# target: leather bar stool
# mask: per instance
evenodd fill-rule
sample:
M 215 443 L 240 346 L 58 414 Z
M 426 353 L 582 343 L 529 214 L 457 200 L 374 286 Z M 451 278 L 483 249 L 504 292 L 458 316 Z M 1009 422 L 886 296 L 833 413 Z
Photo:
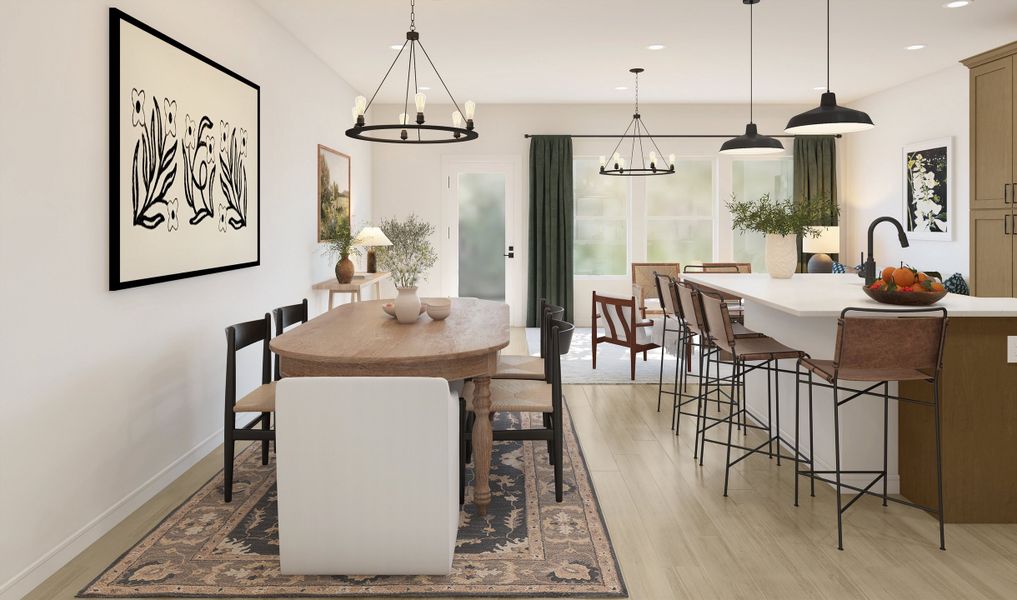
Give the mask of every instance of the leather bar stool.
M 660 412 L 662 396 L 666 394 L 674 397 L 672 420 L 672 429 L 675 429 L 675 412 L 681 403 L 685 388 L 684 384 L 685 373 L 681 366 L 685 346 L 686 328 L 684 320 L 680 315 L 680 308 L 673 277 L 667 274 L 654 271 L 653 276 L 662 315 L 661 354 L 661 361 L 658 385 L 658 393 L 657 412 Z M 664 361 L 669 333 L 677 335 L 677 344 L 675 353 L 676 361 L 673 386 L 671 391 L 664 389 L 663 379 L 664 371 Z
M 767 424 L 752 424 L 745 419 L 746 409 L 743 401 L 724 420 L 728 426 L 726 443 L 707 439 L 704 431 L 702 442 L 705 450 L 705 441 L 726 445 L 726 460 L 724 486 L 724 496 L 728 495 L 730 468 L 753 454 L 762 454 L 776 459 L 779 466 L 781 457 L 798 463 L 803 457 L 796 451 L 794 456 L 782 455 L 781 442 L 789 447 L 793 445 L 780 437 L 780 413 L 779 360 L 799 360 L 806 356 L 804 352 L 787 346 L 768 336 L 759 336 L 743 338 L 736 337 L 732 320 L 725 299 L 718 295 L 701 291 L 700 296 L 711 342 L 730 355 L 733 368 L 732 376 L 737 387 L 743 387 L 745 374 L 757 369 L 765 369 L 767 377 Z M 732 443 L 732 434 L 738 416 L 742 419 L 741 427 L 767 431 L 767 440 L 755 446 L 749 446 Z M 742 455 L 732 460 L 732 449 L 742 450 Z
M 701 299 L 701 292 L 695 287 L 686 282 L 673 282 L 678 298 L 678 310 L 685 333 L 685 344 L 687 348 L 698 348 L 697 392 L 695 396 L 677 396 L 673 419 L 677 435 L 680 415 L 696 416 L 696 434 L 693 458 L 703 462 L 703 439 L 707 430 L 725 420 L 709 416 L 706 410 L 711 394 L 715 394 L 718 411 L 723 404 L 728 404 L 733 415 L 737 412 L 741 404 L 738 385 L 732 376 L 721 377 L 720 364 L 730 364 L 730 356 L 724 354 L 714 342 L 709 333 Z M 742 340 L 762 336 L 738 323 L 732 323 L 732 335 Z M 683 412 L 680 407 L 693 400 L 697 403 L 695 413 Z M 726 382 L 730 387 L 730 393 L 723 392 L 722 387 Z M 714 367 L 717 376 L 710 377 Z M 713 421 L 710 425 L 706 426 L 706 421 Z M 689 359 L 690 353 L 684 356 Z
M 939 389 L 948 320 L 946 308 L 891 309 L 846 308 L 839 318 L 834 360 L 800 359 L 800 366 L 807 371 L 808 377 L 798 381 L 809 385 L 809 420 L 810 454 L 814 454 L 813 400 L 813 387 L 820 386 L 832 389 L 834 429 L 835 467 L 834 471 L 816 471 L 811 456 L 808 470 L 797 469 L 797 475 L 809 477 L 813 496 L 816 479 L 835 486 L 837 503 L 838 549 L 843 551 L 843 513 L 864 495 L 880 497 L 884 507 L 890 501 L 921 509 L 936 515 L 939 521 L 940 549 L 945 551 L 945 533 L 943 511 L 942 472 Z M 888 416 L 890 399 L 931 407 L 934 413 L 937 497 L 937 506 L 930 507 L 887 495 Z M 843 405 L 862 396 L 874 396 L 882 399 L 884 406 L 883 433 L 883 466 L 879 471 L 842 470 L 841 451 L 840 412 Z M 889 382 L 918 381 L 931 384 L 931 401 L 889 395 Z M 863 487 L 846 484 L 841 480 L 844 473 L 856 475 L 872 475 L 873 479 Z M 907 351 L 874 340 L 908 339 Z M 841 380 L 870 384 L 861 389 L 842 387 Z M 845 489 L 855 492 L 854 496 L 845 504 L 840 493 Z M 872 486 L 882 481 L 882 493 L 871 492 Z M 798 476 L 795 477 L 795 506 L 798 502 Z M 814 382 L 814 376 L 820 378 L 825 383 Z M 800 437 L 796 421 L 796 439 Z

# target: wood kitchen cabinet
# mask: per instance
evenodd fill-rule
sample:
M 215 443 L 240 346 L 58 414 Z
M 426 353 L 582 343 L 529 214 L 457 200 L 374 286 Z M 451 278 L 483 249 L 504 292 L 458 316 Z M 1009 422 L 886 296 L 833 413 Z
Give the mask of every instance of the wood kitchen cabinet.
M 970 70 L 970 276 L 972 293 L 981 296 L 1016 296 L 1017 290 L 1014 286 L 1017 263 L 1014 240 L 1017 236 L 1015 229 L 1017 214 L 1017 106 L 1017 41 L 962 61 Z

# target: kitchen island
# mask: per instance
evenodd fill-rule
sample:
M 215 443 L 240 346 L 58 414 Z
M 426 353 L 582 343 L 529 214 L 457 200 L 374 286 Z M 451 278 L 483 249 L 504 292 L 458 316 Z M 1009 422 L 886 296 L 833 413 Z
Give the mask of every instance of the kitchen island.
M 1017 298 L 979 298 L 949 294 L 934 306 L 947 308 L 949 320 L 941 388 L 944 505 L 945 521 L 956 523 L 1017 523 L 1017 363 L 1008 362 L 1008 336 L 1017 336 Z M 820 359 L 833 359 L 839 316 L 845 307 L 892 308 L 869 299 L 862 290 L 862 280 L 854 274 L 796 274 L 790 279 L 774 279 L 765 274 L 687 274 L 682 277 L 692 283 L 743 298 L 746 327 L 769 336 Z M 923 406 L 899 403 L 889 416 L 888 490 L 918 503 L 935 506 L 935 467 L 933 411 Z M 846 471 L 882 468 L 883 406 L 879 397 L 863 397 L 844 406 L 841 412 L 842 466 Z M 800 449 L 813 456 L 818 470 L 832 470 L 834 462 L 832 392 L 817 385 L 814 390 L 815 453 L 808 445 L 807 387 L 802 385 Z M 780 437 L 792 444 L 795 438 L 794 422 L 795 381 L 792 374 L 780 374 Z M 767 412 L 766 374 L 755 370 L 746 377 L 746 406 L 751 416 L 764 423 Z M 901 383 L 899 393 L 904 397 L 931 399 L 931 385 L 921 382 Z M 907 353 L 907 340 L 873 339 L 872 344 L 890 344 Z M 847 476 L 842 479 L 852 485 L 867 481 Z M 782 361 L 781 368 L 794 370 L 795 361 Z M 864 385 L 848 383 L 843 387 L 860 389 Z M 898 393 L 894 383 L 889 393 Z

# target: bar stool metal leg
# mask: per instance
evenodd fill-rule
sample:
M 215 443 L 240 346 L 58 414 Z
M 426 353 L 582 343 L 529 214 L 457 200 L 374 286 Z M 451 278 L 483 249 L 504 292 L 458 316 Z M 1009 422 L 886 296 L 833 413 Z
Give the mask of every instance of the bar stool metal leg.
M 936 451 L 937 481 L 938 505 L 938 513 L 940 536 L 940 550 L 945 550 L 945 530 L 942 477 L 942 462 L 941 441 L 939 381 L 938 377 L 933 382 L 933 391 L 934 411 Z
M 887 493 L 888 481 L 888 424 L 889 382 L 883 382 L 883 399 L 884 403 L 883 426 L 883 457 L 882 506 L 888 506 Z
M 723 496 L 728 497 L 729 478 L 731 463 L 732 434 L 734 427 L 734 423 L 736 414 L 733 408 L 727 419 L 728 424 L 727 433 L 727 442 L 725 468 L 724 489 Z M 741 362 L 736 359 L 734 362 L 735 375 L 736 379 L 739 371 L 739 363 Z
M 794 447 L 795 462 L 794 467 L 795 471 L 794 482 L 794 507 L 799 506 L 799 474 L 800 468 L 799 461 L 801 454 L 799 449 L 800 431 L 800 372 L 801 358 L 796 362 L 795 383 L 795 424 Z
M 813 373 L 809 369 L 809 397 L 808 401 L 809 405 L 809 468 L 811 473 L 815 473 L 815 467 L 814 458 L 815 454 L 814 431 L 814 414 L 813 391 Z M 815 478 L 810 476 L 810 496 L 815 498 Z
M 667 315 L 665 312 L 663 319 L 663 326 L 662 331 L 661 346 L 660 348 L 661 352 L 659 376 L 658 389 L 657 412 L 660 412 L 661 406 L 661 399 L 663 391 L 663 368 L 664 364 L 666 339 L 668 330 L 667 327 Z
M 841 492 L 841 462 L 840 449 L 839 406 L 838 381 L 834 381 L 833 386 L 833 396 L 835 452 L 835 484 L 838 532 L 838 550 L 843 550 L 843 525 L 842 520 L 843 516 Z

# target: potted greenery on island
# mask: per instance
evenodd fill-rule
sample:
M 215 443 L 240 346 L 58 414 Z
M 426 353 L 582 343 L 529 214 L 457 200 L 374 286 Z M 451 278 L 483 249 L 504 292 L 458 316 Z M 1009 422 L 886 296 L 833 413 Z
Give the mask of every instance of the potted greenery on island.
M 425 273 L 437 262 L 437 254 L 430 240 L 435 230 L 433 225 L 418 218 L 415 214 L 411 214 L 404 221 L 392 218 L 381 221 L 380 227 L 392 245 L 378 250 L 378 262 L 381 268 L 390 272 L 398 292 L 394 305 L 394 312 L 399 323 L 412 323 L 419 317 L 421 304 L 417 294 L 417 285 Z
M 726 205 L 732 216 L 732 228 L 742 231 L 755 231 L 765 235 L 765 261 L 768 273 L 774 278 L 784 279 L 789 278 L 794 274 L 798 262 L 797 241 L 798 237 L 817 237 L 822 233 L 818 226 L 823 220 L 830 217 L 830 210 L 819 201 L 796 203 L 790 199 L 782 200 L 771 200 L 768 193 L 756 200 L 738 201 L 734 196 Z M 832 216 L 836 216 L 839 211 L 835 208 Z

